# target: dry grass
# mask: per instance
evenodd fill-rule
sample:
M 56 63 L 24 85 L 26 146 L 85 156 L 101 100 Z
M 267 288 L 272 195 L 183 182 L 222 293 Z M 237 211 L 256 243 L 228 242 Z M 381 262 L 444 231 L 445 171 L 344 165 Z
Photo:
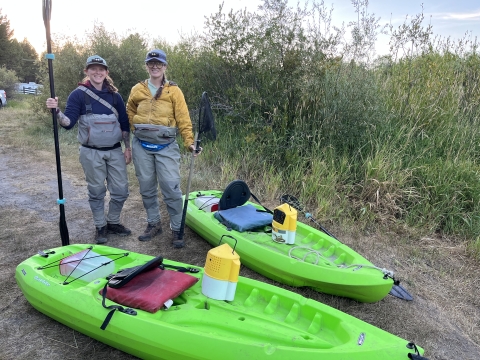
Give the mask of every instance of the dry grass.
M 21 129 L 29 120 L 29 113 L 8 112 L 6 108 L 0 115 L 0 241 L 2 248 L 0 255 L 0 359 L 132 359 L 133 357 L 72 330 L 34 310 L 24 298 L 14 279 L 15 267 L 23 260 L 41 250 L 61 245 L 58 227 L 57 183 L 54 150 L 40 144 L 33 148 L 17 143 L 28 144 L 28 139 L 22 138 Z M 426 349 L 425 355 L 431 360 L 458 359 L 472 360 L 480 359 L 480 281 L 477 275 L 480 265 L 469 257 L 465 243 L 433 236 L 417 238 L 406 231 L 402 234 L 357 234 L 336 229 L 329 229 L 340 239 L 377 265 L 394 270 L 404 285 L 414 296 L 414 302 L 406 302 L 390 296 L 375 304 L 364 304 L 348 299 L 322 294 L 309 289 L 286 288 L 339 309 L 403 338 L 413 341 Z M 111 236 L 107 245 L 203 266 L 210 245 L 187 228 L 185 238 L 188 246 L 179 250 L 172 249 L 168 236 L 145 243 L 137 241 L 135 236 L 144 230 L 145 215 L 131 165 L 129 174 L 131 182 L 130 196 L 126 203 L 122 221 L 133 230 L 133 235 L 125 238 Z M 65 197 L 67 201 L 65 208 L 71 243 L 91 243 L 94 233 L 83 174 L 73 145 L 72 150 L 62 150 L 62 165 Z M 191 190 L 202 189 L 209 184 L 211 188 L 219 188 L 206 169 L 197 172 Z M 242 266 L 241 275 L 280 285 Z M 182 165 L 184 174 L 188 174 L 188 158 Z M 279 204 L 266 201 L 265 206 L 272 208 Z M 163 216 L 163 228 L 168 229 L 167 218 Z

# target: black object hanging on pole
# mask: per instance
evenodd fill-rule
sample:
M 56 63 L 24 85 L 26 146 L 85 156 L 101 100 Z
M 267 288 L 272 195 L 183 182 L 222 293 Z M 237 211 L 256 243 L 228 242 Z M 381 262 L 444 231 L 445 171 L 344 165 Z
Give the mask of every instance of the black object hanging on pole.
M 59 199 L 56 200 L 59 205 L 60 214 L 59 227 L 61 236 L 62 246 L 69 245 L 69 235 L 66 222 L 64 205 L 66 200 L 63 197 L 63 192 L 61 172 L 60 154 L 58 136 L 57 114 L 56 109 L 51 109 L 53 122 L 53 127 L 55 144 L 55 148 L 57 172 Z M 53 62 L 54 56 L 51 50 L 50 25 L 52 2 L 51 0 L 42 0 L 43 16 L 46 31 L 47 51 L 46 58 L 48 62 L 49 77 L 51 98 L 55 98 L 53 71 Z
M 215 141 L 217 134 L 214 122 L 214 117 L 211 108 L 207 92 L 203 92 L 201 98 L 199 110 L 198 126 L 198 130 L 195 134 L 194 145 L 197 150 L 201 141 L 199 136 L 202 135 L 207 139 Z M 193 173 L 195 155 L 192 153 L 185 197 L 183 208 L 182 218 L 179 233 L 179 239 L 182 240 L 184 235 L 185 222 L 190 190 L 191 180 Z

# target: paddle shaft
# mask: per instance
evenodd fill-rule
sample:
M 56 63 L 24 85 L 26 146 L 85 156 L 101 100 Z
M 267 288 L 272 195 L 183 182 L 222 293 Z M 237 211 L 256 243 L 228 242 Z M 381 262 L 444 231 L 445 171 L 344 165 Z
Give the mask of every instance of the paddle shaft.
M 207 92 L 203 92 L 201 98 L 199 110 L 198 126 L 198 130 L 195 134 L 194 143 L 195 150 L 192 152 L 189 173 L 182 215 L 182 218 L 179 233 L 179 239 L 182 240 L 184 235 L 184 231 L 189 198 L 190 190 L 191 180 L 193 173 L 195 154 L 199 152 L 200 133 L 205 132 L 201 127 L 200 129 L 200 123 L 208 110 L 209 114 L 211 111 L 210 104 L 208 99 Z M 211 120 L 212 122 L 210 132 L 213 125 L 213 116 Z
M 195 155 L 196 151 L 197 153 L 198 143 L 198 132 L 196 132 L 194 140 L 195 150 L 192 152 L 191 157 L 190 165 L 189 174 L 187 182 L 187 186 L 185 196 L 184 204 L 183 208 L 182 217 L 179 233 L 179 239 L 183 239 L 184 233 L 185 224 L 187 208 L 188 208 L 189 195 L 190 191 L 191 179 L 193 174 Z
M 61 169 L 60 154 L 58 136 L 57 114 L 56 109 L 51 109 L 53 125 L 56 159 L 57 175 L 59 198 L 58 203 L 60 212 L 59 227 L 61 236 L 62 246 L 69 245 L 69 235 L 65 215 L 63 192 Z M 55 98 L 53 70 L 53 57 L 51 51 L 50 23 L 52 4 L 52 0 L 43 0 L 43 17 L 46 31 L 47 51 L 47 57 L 49 74 L 50 90 L 51 98 Z

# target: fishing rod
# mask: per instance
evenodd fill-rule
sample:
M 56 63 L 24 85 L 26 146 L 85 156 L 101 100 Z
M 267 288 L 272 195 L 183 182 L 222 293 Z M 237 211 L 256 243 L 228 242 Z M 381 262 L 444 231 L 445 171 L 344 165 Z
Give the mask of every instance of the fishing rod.
M 311 214 L 304 209 L 304 207 L 296 197 L 288 194 L 285 194 L 281 196 L 280 200 L 282 203 L 286 203 L 304 214 L 306 218 L 310 220 L 316 224 L 322 231 L 331 237 L 337 240 L 339 240 L 332 234 L 313 218 Z

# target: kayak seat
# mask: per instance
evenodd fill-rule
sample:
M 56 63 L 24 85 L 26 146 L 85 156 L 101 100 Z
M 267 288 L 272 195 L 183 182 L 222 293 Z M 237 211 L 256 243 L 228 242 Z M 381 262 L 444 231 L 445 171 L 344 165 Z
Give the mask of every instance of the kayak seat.
M 134 277 L 123 286 L 119 287 L 115 287 L 105 286 L 105 289 L 100 290 L 100 294 L 105 296 L 106 298 L 119 304 L 153 313 L 164 307 L 166 302 L 173 299 L 195 284 L 199 279 L 195 277 L 184 273 L 171 270 L 163 270 L 157 267 L 148 270 Z
M 129 277 L 127 281 L 121 276 L 119 282 L 114 282 L 114 287 L 110 287 L 108 281 L 105 285 L 99 292 L 102 297 L 102 306 L 107 309 L 110 310 L 100 328 L 105 331 L 116 310 L 129 315 L 138 315 L 134 309 L 140 309 L 151 313 L 155 313 L 161 308 L 169 308 L 173 303 L 173 299 L 195 284 L 199 279 L 190 275 L 180 272 L 169 270 L 164 270 L 154 266 L 156 261 L 152 260 L 144 266 L 131 269 L 126 269 L 127 277 L 133 273 L 139 273 L 133 277 Z M 120 305 L 106 305 L 106 299 L 113 301 Z M 137 271 L 140 267 L 142 271 Z M 123 306 L 129 306 L 125 309 Z
M 221 223 L 226 226 L 230 230 L 232 229 L 241 232 L 259 229 L 272 224 L 273 219 L 273 215 L 267 212 L 258 209 L 250 203 L 239 207 L 223 210 L 219 210 L 214 213 L 214 217 Z
M 241 180 L 233 180 L 226 188 L 219 201 L 219 210 L 213 214 L 216 219 L 230 230 L 232 229 L 241 232 L 260 229 L 266 226 L 270 226 L 273 220 L 273 216 L 272 212 L 264 207 L 265 210 L 261 210 L 250 204 L 245 203 L 252 197 L 259 203 L 257 197 L 252 194 L 247 184 Z
M 250 198 L 251 194 L 250 190 L 248 186 L 244 181 L 240 180 L 234 180 L 226 187 L 219 201 L 219 210 L 225 210 L 233 208 L 244 205 Z

